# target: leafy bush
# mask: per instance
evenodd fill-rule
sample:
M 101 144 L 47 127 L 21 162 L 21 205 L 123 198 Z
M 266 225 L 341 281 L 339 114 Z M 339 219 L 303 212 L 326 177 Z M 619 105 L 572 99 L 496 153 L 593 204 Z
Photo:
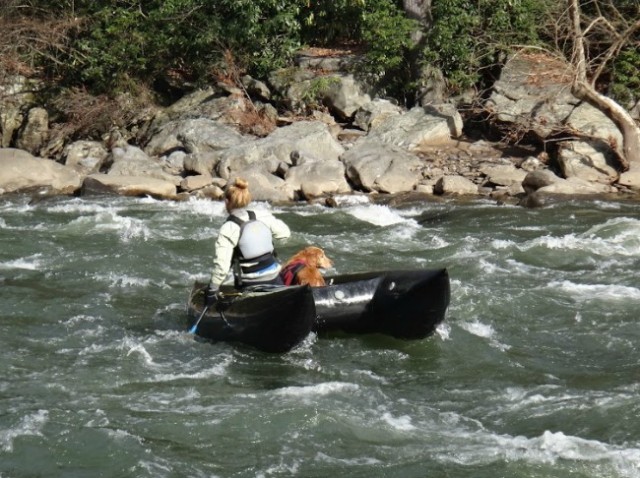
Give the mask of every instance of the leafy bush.
M 635 48 L 628 48 L 620 52 L 613 65 L 613 83 L 611 88 L 612 96 L 624 105 L 636 101 L 640 98 L 640 51 Z
M 166 72 L 172 72 L 192 81 L 205 82 L 212 71 L 224 64 L 224 51 L 232 50 L 236 59 L 246 70 L 259 76 L 288 62 L 299 45 L 299 7 L 296 3 L 276 0 L 217 0 L 213 2 L 202 0 L 154 0 L 141 4 L 137 2 L 119 2 L 116 7 L 111 2 L 102 0 L 94 2 L 82 12 L 86 15 L 86 27 L 76 40 L 77 49 L 68 62 L 70 68 L 66 77 L 68 83 L 73 84 L 76 79 L 97 91 L 127 89 L 127 82 L 131 79 L 148 82 Z
M 499 64 L 513 46 L 540 44 L 555 47 L 552 28 L 564 3 L 551 0 L 431 0 L 430 23 L 427 28 L 406 17 L 402 0 L 214 0 L 78 0 L 67 2 L 48 0 L 5 0 L 0 7 L 3 34 L 0 40 L 0 71 L 41 71 L 63 88 L 81 87 L 94 94 L 130 91 L 139 83 L 151 84 L 159 79 L 170 79 L 172 86 L 188 85 L 185 89 L 210 81 L 212 76 L 231 69 L 263 78 L 271 71 L 291 64 L 292 57 L 302 45 L 331 46 L 357 45 L 367 50 L 361 71 L 386 94 L 401 100 L 412 97 L 422 66 L 441 69 L 452 92 L 490 84 L 492 67 Z M 614 80 L 613 91 L 619 97 L 638 91 L 638 49 L 627 48 L 606 72 Z M 603 13 L 618 21 L 637 17 L 638 0 L 601 0 L 581 4 L 586 17 Z M 612 39 L 602 38 L 590 44 L 589 58 L 598 57 L 600 48 Z M 228 66 L 226 52 L 231 52 L 234 64 Z M 424 35 L 414 35 L 419 27 Z
M 512 46 L 539 43 L 540 34 L 546 25 L 544 20 L 552 9 L 552 4 L 543 0 L 434 0 L 432 8 L 433 26 L 428 31 L 422 61 L 440 67 L 453 91 L 459 91 L 479 83 L 484 71 L 500 61 L 503 56 Z

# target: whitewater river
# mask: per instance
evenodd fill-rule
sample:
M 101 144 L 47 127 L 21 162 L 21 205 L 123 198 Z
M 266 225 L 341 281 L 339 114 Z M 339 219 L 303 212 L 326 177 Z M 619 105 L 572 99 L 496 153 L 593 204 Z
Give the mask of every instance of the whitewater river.
M 428 339 L 406 342 L 380 336 L 322 338 L 313 335 L 287 355 L 270 355 L 232 344 L 200 342 L 186 331 L 185 303 L 192 281 L 207 277 L 215 235 L 225 216 L 221 203 L 205 201 L 177 202 L 119 198 L 29 200 L 0 198 L 0 478 L 45 477 L 330 477 L 640 477 L 640 204 L 620 202 L 567 202 L 543 209 L 529 210 L 485 202 L 417 202 L 396 206 L 346 198 L 335 210 L 306 204 L 271 209 L 291 226 L 294 236 L 278 248 L 284 258 L 308 243 L 322 246 L 335 261 L 335 273 L 380 269 L 448 267 L 452 283 L 452 300 L 445 322 Z

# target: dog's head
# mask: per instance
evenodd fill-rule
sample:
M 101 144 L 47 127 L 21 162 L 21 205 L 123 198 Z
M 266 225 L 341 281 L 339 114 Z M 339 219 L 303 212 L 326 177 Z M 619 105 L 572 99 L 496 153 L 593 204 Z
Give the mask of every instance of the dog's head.
M 306 265 L 322 269 L 327 269 L 332 267 L 333 263 L 326 255 L 323 249 L 315 246 L 307 246 L 292 257 L 291 261 L 303 261 Z

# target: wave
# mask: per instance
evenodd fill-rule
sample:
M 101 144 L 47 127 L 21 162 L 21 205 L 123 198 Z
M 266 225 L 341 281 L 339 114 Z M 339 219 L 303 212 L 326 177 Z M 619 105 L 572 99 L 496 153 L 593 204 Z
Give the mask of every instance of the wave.
M 547 285 L 547 289 L 558 290 L 567 294 L 578 301 L 602 300 L 607 301 L 640 301 L 640 289 L 633 287 L 616 284 L 580 284 L 567 280 L 553 281 Z
M 29 414 L 21 418 L 19 423 L 13 427 L 5 430 L 0 430 L 0 444 L 3 451 L 8 452 L 12 452 L 15 439 L 22 436 L 42 436 L 42 431 L 49 418 L 49 412 L 46 410 L 38 410 L 37 412 Z
M 2 262 L 0 262 L 0 270 L 20 269 L 25 270 L 41 270 L 43 266 L 44 262 L 42 254 L 38 253 L 33 255 L 13 260 Z

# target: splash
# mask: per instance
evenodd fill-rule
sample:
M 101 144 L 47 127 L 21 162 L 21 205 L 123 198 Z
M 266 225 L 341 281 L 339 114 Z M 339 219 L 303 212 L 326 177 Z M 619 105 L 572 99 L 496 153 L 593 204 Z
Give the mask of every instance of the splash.
M 401 215 L 398 211 L 393 210 L 386 206 L 378 205 L 368 205 L 364 206 L 358 206 L 352 207 L 347 210 L 349 214 L 362 221 L 378 226 L 386 226 L 393 225 L 409 221 L 416 223 L 413 219 L 408 220 Z
M 0 430 L 0 444 L 4 452 L 12 452 L 15 439 L 21 436 L 42 436 L 42 430 L 44 426 L 48 421 L 49 413 L 45 410 L 40 410 L 35 413 L 23 417 L 20 421 L 20 423 L 13 428 L 6 430 Z

